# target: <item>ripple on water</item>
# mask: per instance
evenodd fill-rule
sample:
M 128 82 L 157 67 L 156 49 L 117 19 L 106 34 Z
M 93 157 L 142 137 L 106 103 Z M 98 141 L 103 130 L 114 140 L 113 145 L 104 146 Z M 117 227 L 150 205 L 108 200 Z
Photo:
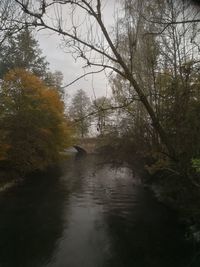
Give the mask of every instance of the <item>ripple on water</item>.
M 68 160 L 62 164 L 63 171 L 62 175 L 53 173 L 30 179 L 23 184 L 0 196 L 0 212 L 1 216 L 0 225 L 0 267 L 7 267 L 117 267 L 185 267 L 189 263 L 191 255 L 190 246 L 185 242 L 183 232 L 173 213 L 157 202 L 149 191 L 144 189 L 139 183 L 138 178 L 133 176 L 132 171 L 126 167 L 114 168 L 110 165 L 103 165 L 90 156 L 78 161 Z

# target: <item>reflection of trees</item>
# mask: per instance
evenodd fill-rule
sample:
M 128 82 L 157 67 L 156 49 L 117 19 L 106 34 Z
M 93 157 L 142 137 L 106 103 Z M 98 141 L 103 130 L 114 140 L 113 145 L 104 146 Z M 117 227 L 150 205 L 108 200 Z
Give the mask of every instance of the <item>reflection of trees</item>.
M 73 194 L 76 193 L 80 192 L 80 195 L 82 192 L 82 188 L 84 180 L 83 178 L 86 174 L 90 167 L 90 159 L 88 159 L 88 157 L 84 155 L 79 155 L 81 154 L 77 153 L 74 158 L 68 159 L 68 162 L 62 166 L 62 169 L 64 174 L 63 178 L 67 188 L 68 192 Z
M 4 193 L 0 198 L 0 212 L 1 216 L 0 227 L 0 267 L 7 267 L 18 266 L 23 267 L 40 266 L 40 264 L 47 262 L 51 257 L 56 245 L 56 242 L 62 235 L 64 219 L 63 218 L 63 208 L 65 193 L 61 186 L 60 180 L 58 180 L 59 175 L 56 170 L 50 173 L 46 173 L 46 175 L 39 175 L 28 180 L 19 187 Z

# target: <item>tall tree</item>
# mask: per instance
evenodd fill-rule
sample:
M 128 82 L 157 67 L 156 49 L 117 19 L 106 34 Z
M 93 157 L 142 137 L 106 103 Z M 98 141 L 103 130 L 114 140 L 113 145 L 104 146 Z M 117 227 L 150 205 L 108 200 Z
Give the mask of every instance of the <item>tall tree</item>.
M 64 113 L 64 106 L 57 91 L 46 86 L 39 78 L 23 69 L 16 69 L 9 72 L 5 77 L 0 90 L 0 120 L 1 130 L 0 145 L 1 147 L 0 158 L 9 162 L 12 168 L 16 169 L 19 173 L 26 173 L 38 169 L 43 169 L 48 165 L 55 162 L 59 157 L 59 152 L 63 150 L 67 145 L 70 139 L 70 129 L 67 124 Z
M 47 70 L 48 63 L 42 55 L 42 53 L 36 40 L 33 36 L 32 32 L 26 27 L 26 28 L 14 35 L 9 36 L 0 51 L 0 75 L 1 79 L 9 70 L 16 68 L 22 68 L 33 73 L 34 74 L 39 77 L 44 78 L 46 74 Z
M 11 0 L 1 0 L 0 3 L 0 51 L 3 47 L 3 44 L 6 42 L 9 37 L 17 32 L 21 29 L 21 27 L 18 23 L 14 23 L 18 20 L 22 19 L 22 15 L 23 16 L 19 9 L 17 9 L 16 3 L 15 3 Z
M 88 116 L 90 109 L 91 105 L 90 100 L 86 93 L 81 89 L 79 90 L 78 90 L 76 94 L 73 96 L 71 106 L 69 111 L 70 115 L 70 116 L 74 121 L 76 124 L 75 126 L 77 130 L 77 134 L 81 137 L 85 137 L 89 131 L 90 122 L 90 118 Z
M 111 115 L 112 111 L 111 105 L 111 101 L 109 98 L 103 97 L 99 97 L 93 101 L 91 108 L 91 112 L 95 115 L 93 115 L 93 119 L 95 122 L 97 130 L 97 131 L 101 137 L 102 136 L 108 132 L 109 122 L 109 116 Z
M 47 85 L 52 87 L 56 89 L 59 93 L 61 97 L 64 97 L 63 83 L 63 73 L 60 71 L 50 72 L 48 71 L 45 76 L 46 76 L 44 80 Z
M 119 21 L 118 44 L 121 49 L 123 58 L 128 62 L 132 70 L 134 76 L 143 89 L 148 100 L 155 112 L 157 117 L 162 124 L 162 126 L 176 153 L 176 158 L 178 161 L 179 169 L 182 173 L 187 174 L 188 169 L 191 164 L 191 158 L 198 154 L 197 144 L 194 137 L 199 131 L 195 123 L 197 117 L 192 120 L 190 114 L 191 110 L 198 109 L 198 104 L 199 98 L 197 77 L 199 70 L 199 52 L 198 43 L 199 35 L 197 22 L 189 22 L 189 18 L 193 17 L 196 13 L 187 1 L 166 1 L 161 7 L 158 1 L 145 2 L 132 0 L 134 1 L 127 1 L 126 11 L 127 15 L 127 21 Z M 112 82 L 114 96 L 116 101 L 121 105 L 129 100 L 132 104 L 124 109 L 124 115 L 129 119 L 132 114 L 132 129 L 134 129 L 133 135 L 137 141 L 140 135 L 147 145 L 148 143 L 153 151 L 163 151 L 160 143 L 160 139 L 150 122 L 148 116 L 128 82 L 119 75 L 114 75 Z M 187 25 L 177 23 L 173 23 L 180 20 L 188 21 Z M 137 19 L 138 13 L 142 13 L 136 25 L 132 21 Z M 162 31 L 164 21 L 167 22 L 165 31 Z M 141 130 L 139 136 L 134 136 L 140 128 Z M 139 2 L 139 11 L 137 5 L 133 5 L 133 3 Z M 134 53 L 131 52 L 133 48 L 130 44 L 134 44 Z M 158 11 L 162 10 L 162 18 Z M 193 130 L 189 126 L 194 124 Z M 190 117 L 190 124 L 187 118 Z

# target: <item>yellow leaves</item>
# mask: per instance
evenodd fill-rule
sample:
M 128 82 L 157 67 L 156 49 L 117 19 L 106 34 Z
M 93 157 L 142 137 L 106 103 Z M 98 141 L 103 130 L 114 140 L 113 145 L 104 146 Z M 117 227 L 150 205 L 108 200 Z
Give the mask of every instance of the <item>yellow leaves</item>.
M 16 70 L 12 70 L 8 73 L 6 75 L 3 82 L 2 87 L 5 93 L 6 93 L 5 96 L 12 98 L 14 102 L 15 101 L 21 97 L 27 97 L 31 98 L 32 97 L 34 101 L 36 101 L 40 102 L 40 108 L 46 109 L 47 110 L 51 110 L 58 113 L 63 113 L 64 109 L 64 105 L 60 98 L 59 93 L 54 89 L 50 87 L 47 87 L 44 82 L 39 79 L 39 78 L 23 69 L 14 69 Z
M 16 69 L 11 71 L 6 75 L 1 87 L 3 120 L 7 132 L 7 140 L 6 142 L 12 145 L 11 149 L 2 149 L 5 153 L 1 153 L 0 158 L 4 159 L 6 157 L 19 171 L 28 172 L 37 169 L 41 169 L 54 162 L 58 157 L 61 150 L 69 143 L 71 132 L 64 114 L 64 104 L 55 88 L 47 87 L 43 81 L 42 81 L 34 75 L 22 69 Z

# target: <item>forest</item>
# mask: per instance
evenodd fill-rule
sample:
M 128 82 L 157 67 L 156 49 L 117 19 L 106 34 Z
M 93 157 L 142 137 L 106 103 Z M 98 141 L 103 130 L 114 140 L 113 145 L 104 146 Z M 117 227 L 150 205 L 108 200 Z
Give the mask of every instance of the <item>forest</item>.
M 130 0 L 116 1 L 116 14 L 112 29 L 108 26 L 104 17 L 104 1 L 56 1 L 3 0 L 0 4 L 0 79 L 0 174 L 7 177 L 6 173 L 11 171 L 10 177 L 25 175 L 36 170 L 42 170 L 59 160 L 61 151 L 73 144 L 74 138 L 84 138 L 90 136 L 96 136 L 101 146 L 101 152 L 118 161 L 133 165 L 138 163 L 144 177 L 144 182 L 152 187 L 161 201 L 174 208 L 181 214 L 182 220 L 199 229 L 200 223 L 199 204 L 200 200 L 200 8 L 198 1 L 180 0 L 154 0 L 150 1 Z M 82 62 L 86 76 L 98 72 L 105 72 L 111 89 L 111 94 L 93 99 L 87 94 L 87 88 L 78 90 L 73 96 L 70 104 L 66 106 L 66 88 L 63 84 L 63 74 L 59 71 L 51 72 L 33 33 L 42 28 L 62 36 L 62 45 L 67 53 L 71 53 L 75 60 Z M 67 19 L 70 27 L 66 26 Z M 66 20 L 64 13 L 68 15 Z

